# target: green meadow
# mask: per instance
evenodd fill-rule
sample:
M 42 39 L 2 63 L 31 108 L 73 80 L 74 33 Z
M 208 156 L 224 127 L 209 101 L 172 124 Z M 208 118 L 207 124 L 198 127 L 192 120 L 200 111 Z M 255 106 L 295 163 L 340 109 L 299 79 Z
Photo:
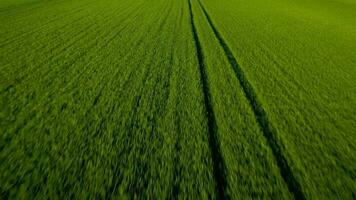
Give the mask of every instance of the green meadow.
M 351 0 L 112 0 L 0 0 L 0 199 L 323 199 L 356 199 L 356 1 Z

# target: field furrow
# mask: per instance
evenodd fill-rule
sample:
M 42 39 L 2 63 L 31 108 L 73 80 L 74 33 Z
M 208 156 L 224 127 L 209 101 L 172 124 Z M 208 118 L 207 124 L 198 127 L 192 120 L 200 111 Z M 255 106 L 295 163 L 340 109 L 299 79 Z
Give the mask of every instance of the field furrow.
M 276 137 L 276 133 L 271 123 L 270 123 L 265 110 L 257 97 L 256 93 L 254 89 L 249 81 L 246 77 L 244 72 L 236 60 L 231 50 L 214 25 L 209 15 L 199 0 L 198 1 L 200 6 L 211 28 L 219 42 L 221 46 L 224 50 L 225 54 L 228 59 L 231 66 L 235 72 L 237 79 L 238 79 L 243 91 L 251 106 L 257 121 L 273 153 L 276 160 L 282 176 L 288 187 L 290 192 L 294 195 L 295 199 L 305 199 L 305 197 L 301 190 L 300 183 L 296 180 L 286 159 L 283 154 L 283 150 L 280 145 L 280 143 Z
M 197 1 L 192 1 L 193 12 L 196 16 L 195 25 L 197 28 L 198 37 L 201 38 L 203 56 L 206 68 L 207 78 L 211 93 L 212 108 L 216 116 L 218 141 L 221 147 L 221 154 L 226 164 L 226 188 L 223 195 L 227 198 L 244 198 L 251 196 L 262 198 L 272 197 L 285 198 L 290 198 L 290 195 L 281 175 L 272 151 L 268 147 L 268 141 L 264 137 L 263 132 L 254 114 L 253 110 L 240 82 L 235 73 L 223 48 L 215 34 L 204 13 Z M 254 176 L 250 178 L 249 171 L 253 171 Z M 260 187 L 266 188 L 261 192 Z
M 355 57 L 350 54 L 353 48 L 354 32 L 350 27 L 356 27 L 348 20 L 355 15 L 351 12 L 352 4 L 347 10 L 343 1 L 331 2 L 327 1 L 322 6 L 320 1 L 274 2 L 268 2 L 256 1 L 245 4 L 241 1 L 235 2 L 227 0 L 223 6 L 213 1 L 202 1 L 215 25 L 231 50 L 234 57 L 238 59 L 242 70 L 252 86 L 270 122 L 274 128 L 274 132 L 280 143 L 284 157 L 307 199 L 312 198 L 344 198 L 349 199 L 354 195 L 353 191 L 356 185 L 354 180 L 353 163 L 356 157 L 351 153 L 355 151 L 354 139 L 355 133 L 354 112 L 354 89 L 350 78 L 354 76 L 354 70 L 350 68 L 353 64 Z
M 191 6 L 191 2 L 192 1 L 188 0 L 189 6 L 191 27 L 197 53 L 198 60 L 200 73 L 200 79 L 202 86 L 202 90 L 204 98 L 204 103 L 206 112 L 206 116 L 208 121 L 209 143 L 210 147 L 211 155 L 213 162 L 213 166 L 215 181 L 216 186 L 217 198 L 222 199 L 226 198 L 226 191 L 225 193 L 227 182 L 226 184 L 226 179 L 225 164 L 222 158 L 218 136 L 217 130 L 217 126 L 212 104 L 211 100 L 212 98 L 209 90 L 208 81 L 204 58 L 203 56 L 201 44 L 199 40 L 198 35 L 196 28 L 194 24 L 194 17 L 193 12 Z

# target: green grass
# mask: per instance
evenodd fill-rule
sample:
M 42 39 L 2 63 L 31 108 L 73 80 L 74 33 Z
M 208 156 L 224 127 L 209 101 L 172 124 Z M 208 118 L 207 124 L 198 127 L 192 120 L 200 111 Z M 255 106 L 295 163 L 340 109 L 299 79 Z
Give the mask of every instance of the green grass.
M 352 199 L 356 197 L 356 40 L 356 4 L 349 0 L 285 0 L 268 1 L 218 0 L 131 0 L 72 0 L 0 0 L 0 199 L 148 199 L 209 199 L 294 199 Z
M 355 175 L 355 131 L 356 127 L 355 110 L 355 67 L 356 35 L 355 29 L 356 25 L 350 18 L 355 18 L 355 4 L 345 5 L 341 2 L 322 2 L 314 1 L 310 2 L 296 1 L 292 2 L 276 1 L 271 2 L 259 1 L 242 2 L 228 1 L 224 5 L 211 0 L 205 0 L 204 4 L 217 26 L 232 49 L 235 56 L 253 87 L 265 110 L 278 138 L 284 154 L 304 192 L 306 197 L 313 199 L 318 198 L 333 198 L 350 199 L 356 188 Z

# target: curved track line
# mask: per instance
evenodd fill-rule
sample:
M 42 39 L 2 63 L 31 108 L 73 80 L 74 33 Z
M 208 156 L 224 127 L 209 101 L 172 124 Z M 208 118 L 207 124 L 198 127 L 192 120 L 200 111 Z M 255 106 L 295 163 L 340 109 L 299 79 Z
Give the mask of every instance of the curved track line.
M 202 83 L 202 87 L 204 96 L 204 102 L 207 114 L 208 121 L 209 143 L 210 150 L 212 155 L 213 165 L 213 171 L 216 184 L 217 199 L 229 199 L 229 197 L 225 191 L 227 186 L 226 173 L 226 169 L 224 161 L 221 154 L 220 146 L 217 131 L 217 126 L 212 104 L 211 101 L 211 95 L 209 91 L 208 80 L 205 67 L 204 58 L 200 41 L 199 40 L 196 28 L 194 24 L 194 18 L 190 0 L 188 0 L 189 6 L 191 27 L 197 53 L 200 73 L 200 78 Z
M 249 102 L 253 111 L 257 121 L 271 149 L 276 160 L 282 176 L 290 192 L 294 195 L 295 199 L 306 199 L 302 191 L 301 186 L 293 174 L 292 170 L 282 152 L 282 149 L 278 143 L 278 139 L 276 137 L 276 132 L 272 126 L 268 119 L 267 114 L 262 105 L 258 99 L 255 91 L 253 87 L 247 78 L 244 72 L 238 63 L 231 50 L 217 29 L 214 25 L 209 15 L 203 6 L 200 0 L 197 0 L 206 18 L 214 33 L 225 53 L 228 60 L 234 71 L 239 82 L 242 87 L 243 91 Z

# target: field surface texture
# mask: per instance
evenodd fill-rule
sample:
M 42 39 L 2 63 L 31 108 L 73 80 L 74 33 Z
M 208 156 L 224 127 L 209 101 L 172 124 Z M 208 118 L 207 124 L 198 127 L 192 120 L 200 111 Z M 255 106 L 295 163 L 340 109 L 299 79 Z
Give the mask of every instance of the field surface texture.
M 351 0 L 88 0 L 0 0 L 0 199 L 323 199 L 356 199 L 356 1 Z

